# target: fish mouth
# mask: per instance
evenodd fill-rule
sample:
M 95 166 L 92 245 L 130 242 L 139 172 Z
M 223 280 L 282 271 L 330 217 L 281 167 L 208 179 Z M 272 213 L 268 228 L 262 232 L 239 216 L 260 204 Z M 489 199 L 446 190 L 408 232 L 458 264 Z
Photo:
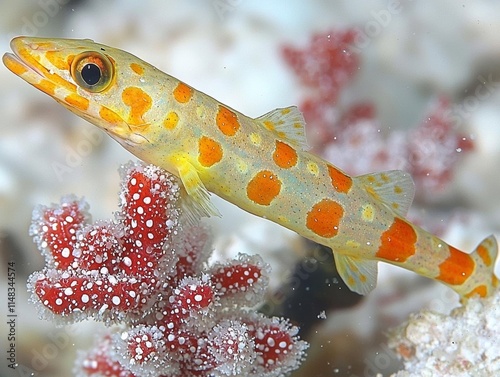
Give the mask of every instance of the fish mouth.
M 122 117 L 115 113 L 116 118 L 121 120 L 113 124 L 108 122 L 103 121 L 97 117 L 77 108 L 66 101 L 67 95 L 78 94 L 77 85 L 45 67 L 39 60 L 43 53 L 47 51 L 52 51 L 61 50 L 61 47 L 47 39 L 41 38 L 20 36 L 12 39 L 10 45 L 12 52 L 8 52 L 4 54 L 2 59 L 5 66 L 15 74 L 36 88 L 47 94 L 59 103 L 74 113 L 101 128 L 111 136 L 120 142 L 128 144 L 140 144 L 146 142 L 150 142 L 146 138 L 134 133 L 130 125 L 124 121 Z M 136 137 L 129 137 L 133 134 Z
M 37 43 L 36 38 L 16 37 L 9 43 L 13 53 L 8 52 L 3 55 L 3 63 L 9 70 L 29 83 L 36 86 L 43 79 L 47 79 L 49 74 L 48 70 L 35 59 L 31 51 L 40 49 L 41 47 L 40 43 Z

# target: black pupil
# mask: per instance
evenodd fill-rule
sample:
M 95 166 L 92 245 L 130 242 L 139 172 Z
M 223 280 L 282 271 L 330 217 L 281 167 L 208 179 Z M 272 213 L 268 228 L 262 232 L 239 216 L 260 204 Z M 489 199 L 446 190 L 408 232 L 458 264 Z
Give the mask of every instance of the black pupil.
M 84 80 L 87 85 L 94 85 L 98 83 L 101 78 L 101 70 L 96 64 L 88 63 L 83 68 L 81 72 L 82 79 Z

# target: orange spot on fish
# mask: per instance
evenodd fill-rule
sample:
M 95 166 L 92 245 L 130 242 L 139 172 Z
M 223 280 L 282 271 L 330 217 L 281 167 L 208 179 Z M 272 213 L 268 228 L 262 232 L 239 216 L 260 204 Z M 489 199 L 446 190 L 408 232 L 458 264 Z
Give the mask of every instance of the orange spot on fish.
M 172 111 L 170 112 L 169 112 L 163 122 L 164 127 L 170 130 L 172 130 L 177 126 L 179 119 L 179 117 L 177 113 L 173 111 Z
M 330 238 L 336 235 L 338 231 L 338 227 L 341 219 L 343 217 L 344 211 L 340 204 L 330 199 L 323 199 L 323 200 L 315 204 L 307 214 L 306 223 L 306 227 L 313 232 L 321 237 Z
M 32 85 L 43 92 L 53 96 L 55 94 L 56 86 L 55 84 L 50 81 L 43 79 L 41 79 L 39 83 L 38 83 Z
M 449 246 L 450 256 L 439 265 L 440 275 L 435 278 L 442 281 L 445 283 L 452 285 L 458 285 L 462 284 L 470 277 L 474 270 L 475 264 L 470 255 L 466 254 L 451 246 Z
M 221 160 L 223 155 L 223 151 L 221 145 L 213 139 L 204 136 L 199 139 L 199 153 L 198 160 L 203 167 L 209 167 L 217 163 Z
M 82 111 L 86 111 L 88 109 L 89 105 L 89 100 L 77 94 L 70 94 L 64 98 L 65 102 L 74 107 Z
M 468 293 L 464 295 L 467 298 L 469 298 L 477 294 L 481 297 L 486 297 L 487 295 L 487 290 L 488 292 L 486 285 L 481 285 L 479 286 L 478 286 Z
M 180 103 L 184 103 L 188 102 L 191 98 L 193 94 L 193 90 L 187 85 L 181 82 L 180 82 L 174 90 L 173 95 L 176 101 Z
M 337 192 L 347 193 L 350 189 L 352 185 L 352 179 L 341 171 L 337 169 L 331 165 L 326 165 L 328 166 L 328 170 L 332 185 Z
M 273 154 L 273 159 L 276 164 L 280 167 L 286 169 L 290 168 L 296 165 L 298 157 L 297 158 L 297 153 L 292 147 L 285 143 L 280 141 L 276 141 L 276 146 L 275 150 Z
M 476 250 L 478 255 L 479 255 L 485 265 L 489 267 L 490 265 L 491 267 L 492 262 L 491 258 L 486 247 L 479 245 Z
M 257 173 L 250 181 L 247 186 L 247 195 L 249 199 L 258 204 L 263 205 L 269 205 L 272 201 L 279 193 L 281 189 L 281 182 L 275 174 L 268 170 L 264 170 Z
M 15 74 L 19 76 L 23 75 L 24 73 L 28 72 L 28 70 L 24 65 L 20 63 L 9 55 L 5 54 L 3 57 L 3 61 L 6 67 Z
M 223 134 L 227 136 L 234 136 L 240 127 L 238 119 L 235 113 L 223 106 L 219 105 L 219 109 L 216 116 L 216 123 L 218 127 Z
M 69 70 L 70 66 L 68 65 L 68 61 L 66 57 L 67 56 L 62 55 L 60 51 L 48 51 L 46 52 L 45 53 L 45 58 L 55 67 L 62 70 Z
M 143 75 L 144 71 L 143 67 L 140 65 L 136 63 L 132 63 L 131 62 L 130 67 L 135 73 L 139 75 Z
M 99 111 L 99 116 L 104 120 L 109 123 L 114 124 L 118 124 L 122 122 L 123 121 L 121 117 L 117 114 L 111 110 L 106 107 L 102 107 Z
M 408 223 L 398 218 L 395 218 L 394 222 L 387 230 L 383 232 L 380 238 L 381 243 L 376 255 L 376 257 L 400 263 L 405 262 L 410 257 L 416 253 L 415 244 L 417 240 L 417 236 L 413 227 Z
M 128 123 L 134 125 L 144 124 L 143 115 L 151 108 L 152 102 L 151 97 L 145 92 L 141 89 L 137 87 L 128 87 L 123 90 L 122 95 L 122 99 L 125 104 L 130 107 L 130 111 Z

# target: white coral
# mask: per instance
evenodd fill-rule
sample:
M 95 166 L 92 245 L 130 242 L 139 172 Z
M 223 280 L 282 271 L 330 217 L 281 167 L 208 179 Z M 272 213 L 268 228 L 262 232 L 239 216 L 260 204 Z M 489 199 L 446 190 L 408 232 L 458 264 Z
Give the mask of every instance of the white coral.
M 447 315 L 425 310 L 411 316 L 408 322 L 395 329 L 391 336 L 389 345 L 404 358 L 405 370 L 397 373 L 391 377 L 419 377 L 423 376 L 444 377 L 487 377 L 500 375 L 500 290 L 495 295 L 483 299 L 476 297 L 469 300 L 464 306 L 457 308 Z

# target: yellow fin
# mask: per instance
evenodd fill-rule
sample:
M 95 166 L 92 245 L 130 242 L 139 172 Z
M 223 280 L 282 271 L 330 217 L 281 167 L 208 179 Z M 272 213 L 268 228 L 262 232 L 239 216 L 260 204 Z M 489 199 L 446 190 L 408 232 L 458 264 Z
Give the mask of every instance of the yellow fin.
M 271 111 L 255 119 L 258 122 L 265 128 L 271 131 L 280 139 L 287 141 L 294 146 L 299 147 L 303 150 L 309 149 L 306 138 L 305 131 L 305 123 L 303 115 L 296 106 L 292 106 L 284 108 L 279 108 Z
M 401 216 L 405 216 L 413 200 L 415 190 L 413 181 L 409 173 L 399 170 L 386 171 L 386 172 L 362 175 L 354 178 L 356 180 L 363 186 L 370 195 L 376 199 L 381 201 L 398 215 Z
M 220 213 L 210 200 L 210 194 L 203 184 L 195 168 L 186 160 L 181 160 L 176 165 L 181 180 L 187 195 L 182 195 L 182 207 L 186 213 L 188 219 L 192 224 L 193 220 L 204 216 L 205 217 L 216 216 L 221 217 Z
M 373 290 L 376 287 L 378 270 L 377 261 L 363 259 L 334 252 L 334 258 L 337 270 L 342 279 L 351 290 L 362 295 L 366 294 Z
M 475 268 L 473 273 L 463 285 L 465 285 L 465 289 L 452 286 L 461 296 L 461 301 L 463 302 L 474 295 L 478 295 L 483 297 L 492 295 L 498 288 L 499 280 L 495 273 L 495 268 L 497 263 L 498 251 L 498 244 L 494 236 L 490 235 L 479 244 L 470 255 L 475 260 Z M 473 284 L 467 284 L 467 282 L 471 282 Z

